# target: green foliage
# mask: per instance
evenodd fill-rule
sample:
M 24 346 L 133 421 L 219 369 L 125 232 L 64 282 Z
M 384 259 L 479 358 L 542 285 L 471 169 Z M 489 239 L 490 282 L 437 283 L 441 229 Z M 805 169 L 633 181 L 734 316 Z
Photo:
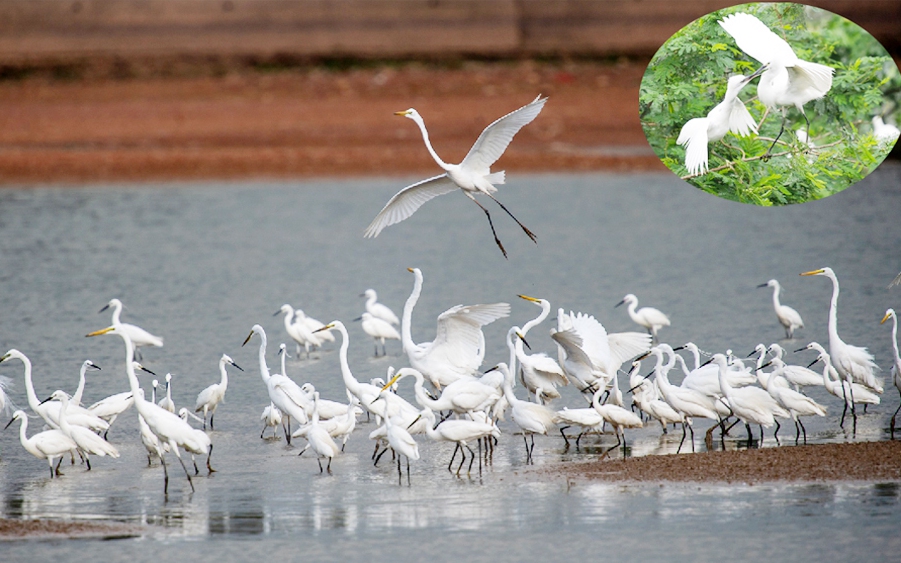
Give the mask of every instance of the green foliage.
M 640 95 L 640 118 L 650 145 L 667 167 L 699 188 L 727 199 L 767 206 L 802 202 L 831 195 L 862 179 L 880 164 L 892 147 L 875 141 L 872 134 L 871 118 L 876 115 L 890 116 L 901 106 L 901 76 L 896 65 L 878 41 L 854 23 L 829 12 L 792 3 L 754 3 L 716 11 L 693 22 L 674 35 L 654 56 L 642 80 Z M 718 22 L 727 14 L 749 12 L 786 40 L 799 58 L 836 68 L 832 88 L 823 98 L 806 103 L 804 110 L 810 121 L 811 149 L 796 137 L 795 131 L 806 127 L 804 116 L 793 107 L 785 108 L 785 131 L 767 159 L 762 158 L 778 134 L 782 122 L 780 110 L 769 111 L 756 99 L 756 79 L 744 88 L 739 96 L 759 125 L 758 134 L 742 138 L 729 134 L 721 141 L 709 145 L 710 172 L 690 178 L 684 164 L 685 150 L 675 142 L 682 127 L 689 119 L 705 116 L 725 95 L 728 77 L 735 74 L 750 75 L 761 65 L 740 50 Z

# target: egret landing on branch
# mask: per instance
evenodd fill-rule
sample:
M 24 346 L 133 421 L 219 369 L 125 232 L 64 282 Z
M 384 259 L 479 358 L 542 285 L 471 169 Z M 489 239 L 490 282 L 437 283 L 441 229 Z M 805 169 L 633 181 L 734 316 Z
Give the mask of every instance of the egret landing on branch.
M 506 259 L 507 254 L 495 231 L 489 211 L 475 199 L 475 194 L 483 194 L 494 200 L 519 225 L 532 241 L 537 243 L 536 236 L 526 227 L 502 204 L 492 194 L 497 191 L 495 185 L 505 183 L 505 171 L 491 173 L 490 168 L 502 155 L 517 132 L 537 117 L 547 100 L 539 95 L 530 103 L 498 119 L 485 128 L 469 152 L 460 164 L 448 164 L 441 159 L 432 147 L 423 119 L 415 109 L 396 112 L 395 115 L 406 117 L 412 120 L 419 126 L 427 149 L 435 161 L 446 173 L 416 183 L 405 188 L 392 197 L 363 233 L 366 238 L 374 238 L 386 227 L 404 220 L 430 199 L 453 191 L 458 188 L 485 212 L 496 243 Z

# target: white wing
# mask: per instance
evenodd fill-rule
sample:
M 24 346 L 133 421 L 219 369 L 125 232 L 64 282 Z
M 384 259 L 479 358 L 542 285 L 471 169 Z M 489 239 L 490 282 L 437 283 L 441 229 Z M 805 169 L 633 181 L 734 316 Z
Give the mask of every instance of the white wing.
M 570 318 L 574 328 L 582 339 L 582 348 L 591 360 L 593 365 L 597 368 L 611 376 L 613 372 L 608 372 L 611 355 L 607 333 L 603 325 L 592 316 L 581 313 L 571 313 Z
M 497 161 L 507 148 L 516 133 L 523 127 L 535 119 L 548 99 L 539 96 L 530 103 L 498 119 L 484 129 L 466 156 L 460 164 L 461 167 L 466 168 L 484 176 L 488 174 L 491 166 Z
M 708 125 L 708 118 L 693 118 L 684 124 L 677 139 L 677 143 L 685 147 L 685 164 L 686 168 L 690 174 L 697 174 L 706 172 L 708 168 L 708 137 L 707 133 Z
M 551 338 L 563 348 L 569 361 L 592 367 L 592 361 L 582 349 L 582 340 L 575 328 L 562 331 L 551 332 Z
M 510 305 L 506 303 L 496 303 L 467 306 L 459 305 L 447 310 L 438 317 L 436 337 L 431 346 L 430 356 L 435 357 L 469 371 L 475 371 L 479 366 L 484 355 L 484 337 L 481 327 L 510 314 Z
M 650 350 L 652 343 L 652 335 L 638 332 L 610 333 L 607 339 L 611 355 L 614 361 L 622 365 L 625 361 Z
M 365 238 L 374 238 L 386 227 L 404 220 L 410 216 L 426 202 L 438 196 L 451 192 L 459 188 L 445 173 L 419 182 L 404 188 L 392 197 L 367 228 L 364 233 Z
M 738 136 L 747 136 L 750 132 L 757 133 L 756 123 L 741 100 L 736 99 L 731 106 L 728 121 L 729 131 Z
M 788 96 L 801 97 L 805 102 L 823 97 L 831 88 L 834 71 L 831 67 L 798 59 L 795 65 L 787 69 L 790 75 L 790 89 Z
M 735 13 L 727 16 L 718 23 L 731 35 L 740 49 L 748 55 L 763 64 L 767 64 L 778 59 L 784 66 L 794 66 L 798 60 L 790 45 L 770 29 L 755 16 L 745 13 Z

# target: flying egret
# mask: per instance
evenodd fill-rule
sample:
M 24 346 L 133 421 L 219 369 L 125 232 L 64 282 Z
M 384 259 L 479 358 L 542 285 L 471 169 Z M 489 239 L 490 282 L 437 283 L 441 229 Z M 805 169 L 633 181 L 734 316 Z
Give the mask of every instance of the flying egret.
M 0 358 L 0 363 L 13 359 L 19 359 L 24 365 L 25 384 L 27 400 L 31 409 L 40 416 L 52 428 L 59 429 L 59 416 L 61 408 L 61 402 L 53 401 L 42 403 L 38 398 L 35 391 L 32 378 L 32 364 L 28 357 L 16 349 L 12 349 Z M 83 426 L 97 432 L 108 430 L 109 426 L 107 422 L 83 408 L 70 405 L 67 410 L 68 424 Z
M 76 406 L 81 406 L 81 402 L 86 382 L 86 374 L 88 369 L 99 370 L 102 369 L 90 360 L 85 360 L 82 365 L 79 376 L 79 382 L 75 392 L 70 398 L 70 404 Z M 0 403 L 0 411 L 3 411 L 3 405 L 1 400 Z
M 792 48 L 785 40 L 771 30 L 755 16 L 745 13 L 735 13 L 725 17 L 719 23 L 727 33 L 731 35 L 740 49 L 763 65 L 757 89 L 758 99 L 768 108 L 783 107 L 783 119 L 780 131 L 767 152 L 768 155 L 784 130 L 785 117 L 784 106 L 794 105 L 802 114 L 807 124 L 805 131 L 810 132 L 809 121 L 802 106 L 809 101 L 823 97 L 831 88 L 835 69 L 825 65 L 802 60 L 797 57 Z
M 727 133 L 731 132 L 736 135 L 745 136 L 752 132 L 757 133 L 756 123 L 743 103 L 738 97 L 739 92 L 758 74 L 754 74 L 750 76 L 736 75 L 729 78 L 726 92 L 723 101 L 718 104 L 704 117 L 690 119 L 683 125 L 676 142 L 685 148 L 685 165 L 690 175 L 696 175 L 706 173 L 708 169 L 708 148 L 709 144 L 723 139 Z
M 367 228 L 364 234 L 365 238 L 374 238 L 386 227 L 402 221 L 410 216 L 422 205 L 433 198 L 459 189 L 485 212 L 496 243 L 506 259 L 507 254 L 496 233 L 488 210 L 475 198 L 475 194 L 484 194 L 493 200 L 519 225 L 532 241 L 537 243 L 537 237 L 527 228 L 502 204 L 492 194 L 497 191 L 496 185 L 505 183 L 504 171 L 490 173 L 490 168 L 501 156 L 518 131 L 537 117 L 547 100 L 539 95 L 530 103 L 496 120 L 483 131 L 469 152 L 460 164 L 446 164 L 432 148 L 423 119 L 415 109 L 408 109 L 394 114 L 412 119 L 420 128 L 427 150 L 445 173 L 416 183 L 405 188 L 392 197 Z
M 400 321 L 391 309 L 385 305 L 377 302 L 377 294 L 375 290 L 371 288 L 364 291 L 360 296 L 362 297 L 366 297 L 365 307 L 366 311 L 375 317 L 379 318 L 393 325 L 399 325 Z
M 198 394 L 195 404 L 195 412 L 203 411 L 203 428 L 206 429 L 206 421 L 208 411 L 210 415 L 210 428 L 214 429 L 213 421 L 216 409 L 219 403 L 223 401 L 228 385 L 228 377 L 226 364 L 230 364 L 239 370 L 244 371 L 241 367 L 236 364 L 228 355 L 223 354 L 219 361 L 220 382 L 209 386 L 204 389 Z
M 43 402 L 55 400 L 60 402 L 61 406 L 59 420 L 60 430 L 77 444 L 79 452 L 87 465 L 87 469 L 91 470 L 90 455 L 96 455 L 103 457 L 108 455 L 114 458 L 119 458 L 119 452 L 115 447 L 92 431 L 84 427 L 69 424 L 66 411 L 69 404 L 69 396 L 61 390 L 57 390 Z
M 260 336 L 259 362 L 261 377 L 266 386 L 271 402 L 277 406 L 286 422 L 285 437 L 289 445 L 291 441 L 290 421 L 293 417 L 299 424 L 306 424 L 308 420 L 306 412 L 310 400 L 295 382 L 283 374 L 271 374 L 267 365 L 265 357 L 267 342 L 266 334 L 263 328 L 258 324 L 254 326 L 242 345 L 246 345 L 255 334 Z
M 171 394 L 171 386 L 172 374 L 168 372 L 165 377 L 166 383 L 166 397 L 162 398 L 157 404 L 162 408 L 163 408 L 171 413 L 175 413 L 175 405 L 172 399 Z
M 103 312 L 109 308 L 113 308 L 111 325 L 118 331 L 127 334 L 135 347 L 136 351 L 141 347 L 146 346 L 163 347 L 163 338 L 154 335 L 135 325 L 121 322 L 120 317 L 123 306 L 122 302 L 118 299 L 114 298 L 107 303 L 99 312 Z M 140 353 L 138 352 L 138 358 L 140 358 Z
M 365 333 L 374 339 L 375 343 L 375 356 L 378 357 L 378 344 L 381 343 L 383 351 L 383 355 L 387 355 L 385 345 L 386 339 L 395 339 L 400 340 L 401 336 L 391 324 L 391 323 L 368 312 L 364 312 L 359 318 L 362 322 L 362 327 Z
M 469 306 L 457 305 L 447 310 L 438 317 L 436 336 L 433 341 L 417 344 L 412 340 L 412 311 L 418 300 L 422 290 L 423 278 L 422 272 L 417 268 L 407 268 L 414 276 L 414 287 L 404 306 L 402 328 L 402 336 L 403 348 L 408 357 L 410 365 L 425 375 L 436 388 L 440 388 L 462 377 L 474 375 L 481 364 L 485 353 L 485 343 L 482 327 L 498 319 L 509 316 L 511 306 L 506 303 L 482 304 Z
M 780 324 L 784 327 L 787 339 L 792 339 L 794 330 L 798 328 L 804 328 L 804 323 L 799 313 L 794 309 L 786 305 L 780 304 L 779 295 L 782 287 L 776 279 L 772 279 L 767 282 L 757 286 L 758 288 L 767 287 L 773 288 L 772 300 L 776 315 Z
M 77 444 L 60 430 L 56 429 L 46 430 L 27 438 L 27 429 L 28 421 L 26 413 L 20 409 L 13 413 L 12 418 L 4 428 L 8 428 L 16 419 L 21 422 L 19 435 L 22 446 L 35 457 L 47 460 L 50 468 L 50 476 L 60 475 L 59 462 L 54 470 L 53 460 L 59 458 L 60 464 L 65 453 L 77 451 Z
M 645 328 L 652 337 L 652 339 L 656 344 L 657 338 L 657 331 L 662 328 L 670 325 L 670 320 L 666 315 L 657 309 L 650 307 L 644 307 L 636 311 L 638 300 L 634 294 L 628 294 L 614 306 L 617 307 L 623 304 L 627 304 L 627 310 L 629 315 L 633 322 Z
M 153 433 L 163 442 L 167 442 L 181 464 L 193 492 L 194 488 L 192 479 L 181 457 L 179 446 L 192 454 L 202 454 L 207 456 L 207 468 L 210 474 L 214 471 L 210 464 L 210 459 L 213 447 L 211 440 L 205 432 L 193 428 L 178 416 L 146 400 L 137 378 L 134 366 L 134 347 L 127 333 L 115 330 L 115 326 L 88 333 L 89 337 L 111 333 L 119 335 L 124 340 L 126 351 L 126 373 L 133 396 L 135 407 Z M 164 469 L 164 494 L 168 494 L 168 474 L 164 458 L 161 454 L 160 459 Z
M 525 338 L 530 330 L 545 320 L 549 314 L 551 305 L 548 300 L 535 298 L 520 294 L 519 297 L 540 307 L 541 311 L 538 316 L 524 324 L 515 345 L 516 356 L 520 366 L 521 381 L 528 391 L 534 394 L 538 388 L 542 389 L 546 397 L 550 399 L 560 398 L 560 394 L 556 389 L 557 385 L 564 386 L 568 385 L 569 381 L 563 369 L 556 360 L 544 353 L 527 354 L 523 348 L 524 344 L 528 346 Z
M 833 289 L 828 318 L 829 350 L 832 364 L 842 378 L 850 382 L 855 381 L 862 384 L 879 393 L 883 393 L 883 386 L 876 376 L 874 371 L 879 368 L 875 363 L 872 356 L 866 348 L 846 344 L 839 336 L 837 329 L 837 303 L 840 289 L 838 279 L 831 268 L 826 268 L 805 272 L 799 275 L 805 276 L 818 275 L 827 277 L 832 281 Z M 852 417 L 856 415 L 852 408 Z
M 901 130 L 894 125 L 885 123 L 882 116 L 877 115 L 872 118 L 873 130 L 873 136 L 882 144 L 891 144 L 896 142 L 901 134 Z
M 898 332 L 898 323 L 897 316 L 893 308 L 888 308 L 880 324 L 884 324 L 890 317 L 893 321 L 892 332 L 893 364 L 891 370 L 892 380 L 895 387 L 901 394 L 901 355 L 899 355 Z M 890 422 L 890 431 L 891 437 L 893 440 L 894 434 L 895 421 L 898 413 L 901 408 L 900 404 L 897 410 L 894 412 Z

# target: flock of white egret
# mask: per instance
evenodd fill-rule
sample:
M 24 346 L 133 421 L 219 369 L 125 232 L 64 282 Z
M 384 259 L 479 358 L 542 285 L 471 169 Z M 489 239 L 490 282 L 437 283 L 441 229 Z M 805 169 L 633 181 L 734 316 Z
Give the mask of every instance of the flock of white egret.
M 682 425 L 682 442 L 690 432 L 694 451 L 693 422 L 701 417 L 713 421 L 705 434 L 708 450 L 718 429 L 721 442 L 738 422 L 746 427 L 748 447 L 762 444 L 764 428 L 777 427 L 772 436 L 777 440 L 780 421 L 792 420 L 796 429 L 795 443 L 808 440 L 802 417 L 825 416 L 828 407 L 804 394 L 805 387 L 822 386 L 840 400 L 855 422 L 859 405 L 879 404 L 884 388 L 868 349 L 843 342 L 837 328 L 839 281 L 830 267 L 800 274 L 830 278 L 833 288 L 827 323 L 829 341 L 824 347 L 814 341 L 800 348 L 816 351 L 822 370 L 790 364 L 780 343 L 756 346 L 750 366 L 730 352 L 708 354 L 706 363 L 698 346 L 690 342 L 677 348 L 656 341 L 670 320 L 656 308 L 637 308 L 637 298 L 629 293 L 619 304 L 628 304 L 628 314 L 643 331 L 611 333 L 592 315 L 558 309 L 550 334 L 558 349 L 549 354 L 530 350 L 528 333 L 549 318 L 551 302 L 523 295 L 518 296 L 541 309 L 535 317 L 505 332 L 508 360 L 482 372 L 487 345 L 482 327 L 510 316 L 509 303 L 456 305 L 438 316 L 435 340 L 417 343 L 413 339 L 413 310 L 423 290 L 423 273 L 412 267 L 413 287 L 400 320 L 368 289 L 366 313 L 390 326 L 399 321 L 401 346 L 409 366 L 361 382 L 348 362 L 349 334 L 340 319 L 310 329 L 288 304 L 282 307 L 286 330 L 300 352 L 320 346 L 333 330 L 340 339 L 338 358 L 345 396 L 332 400 L 322 397 L 312 383 L 299 384 L 285 374 L 286 344 L 280 345 L 281 373 L 272 373 L 267 362 L 267 334 L 261 325 L 254 325 L 243 344 L 259 339 L 259 371 L 271 403 L 262 414 L 263 429 L 282 427 L 287 444 L 299 437 L 318 459 L 320 472 L 332 472 L 332 460 L 340 456 L 347 441 L 362 430 L 357 420 L 364 414 L 373 423 L 367 437 L 374 442 L 374 464 L 390 449 L 396 460 L 399 481 L 402 477 L 401 459 L 406 458 L 408 484 L 410 462 L 420 459 L 418 442 L 425 439 L 456 444 L 447 469 L 451 470 L 459 451 L 458 475 L 469 457 L 468 471 L 501 443 L 501 420 L 524 438 L 526 463 L 531 463 L 536 435 L 561 435 L 568 447 L 575 428 L 577 449 L 586 434 L 603 434 L 608 424 L 617 442 L 604 448 L 604 455 L 620 447 L 626 458 L 626 431 L 656 421 L 664 434 L 670 425 Z M 113 299 L 113 325 L 86 335 L 118 334 L 123 340 L 128 390 L 86 407 L 81 405 L 86 370 L 100 368 L 85 360 L 74 395 L 58 390 L 43 400 L 35 393 L 30 359 L 14 348 L 0 358 L 0 363 L 16 360 L 23 362 L 27 404 L 45 427 L 28 437 L 28 415 L 17 409 L 7 426 L 18 420 L 21 445 L 35 457 L 46 460 L 54 478 L 64 457 L 81 457 L 90 471 L 90 456 L 119 458 L 119 449 L 105 438 L 111 424 L 133 405 L 137 411 L 141 437 L 150 464 L 157 457 L 164 470 L 164 491 L 168 491 L 167 452 L 177 456 L 193 491 L 192 476 L 181 455 L 190 454 L 196 476 L 199 470 L 194 456 L 205 456 L 208 473 L 213 449 L 215 411 L 227 393 L 229 366 L 242 369 L 225 353 L 219 361 L 220 380 L 198 393 L 193 412 L 203 412 L 202 419 L 183 408 L 176 415 L 168 377 L 168 394 L 157 403 L 155 379 L 152 400 L 147 400 L 136 374 L 143 366 L 135 359 L 139 346 L 161 346 L 163 341 L 140 328 L 120 321 L 121 302 Z M 772 287 L 774 311 L 789 340 L 804 324 L 796 310 L 779 303 L 780 283 L 773 279 L 759 287 Z M 893 383 L 901 393 L 901 372 L 895 312 L 889 308 L 881 322 L 892 320 Z M 559 387 L 574 386 L 585 401 L 564 406 Z M 0 381 L 0 408 L 9 404 L 9 380 Z M 640 373 L 641 361 L 651 355 L 655 364 L 649 375 Z M 405 399 L 402 383 L 412 379 L 412 400 Z M 676 350 L 685 348 L 693 357 L 688 363 Z M 759 441 L 753 434 L 752 426 L 760 427 Z M 378 341 L 380 333 L 363 330 Z M 305 330 L 291 332 L 300 323 Z

